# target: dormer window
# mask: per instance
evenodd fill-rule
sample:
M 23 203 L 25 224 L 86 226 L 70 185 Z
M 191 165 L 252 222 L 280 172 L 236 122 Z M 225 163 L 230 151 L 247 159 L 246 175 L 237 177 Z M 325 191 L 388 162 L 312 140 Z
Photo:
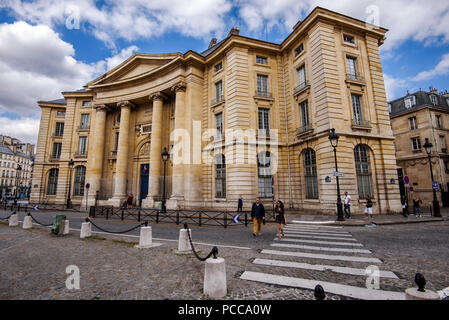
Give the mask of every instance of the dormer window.
M 344 42 L 347 43 L 351 44 L 355 44 L 355 38 L 352 36 L 344 34 L 343 37 Z
M 221 70 L 222 70 L 223 66 L 222 68 L 222 63 L 220 62 L 219 64 L 215 65 L 214 69 L 216 73 L 217 72 Z
M 437 96 L 432 94 L 431 96 L 430 94 L 430 99 L 431 103 L 435 106 L 438 105 L 438 98 Z
M 295 53 L 295 57 L 296 56 L 300 54 L 304 51 L 304 46 L 302 42 L 297 49 L 296 47 Z
M 266 57 L 258 56 L 256 56 L 256 63 L 261 64 L 268 64 L 267 59 Z
M 414 96 L 410 96 L 412 97 L 408 97 L 404 99 L 404 101 L 406 109 L 409 109 L 416 105 L 416 97 Z

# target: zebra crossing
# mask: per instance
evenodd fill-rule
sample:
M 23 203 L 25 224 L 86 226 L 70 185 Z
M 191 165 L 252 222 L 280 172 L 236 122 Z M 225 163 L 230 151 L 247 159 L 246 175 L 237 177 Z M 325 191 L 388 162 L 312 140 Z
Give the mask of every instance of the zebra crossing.
M 270 245 L 270 248 L 263 249 L 260 253 L 263 257 L 258 257 L 252 262 L 259 270 L 270 266 L 270 273 L 245 270 L 239 279 L 258 282 L 313 290 L 319 283 L 326 292 L 358 299 L 369 300 L 405 300 L 405 293 L 399 292 L 372 289 L 367 286 L 355 286 L 342 283 L 325 281 L 325 277 L 321 280 L 303 278 L 292 276 L 296 271 L 311 272 L 317 272 L 319 279 L 325 271 L 329 280 L 329 272 L 336 273 L 331 275 L 333 279 L 338 275 L 355 279 L 360 283 L 360 278 L 364 284 L 368 284 L 367 277 L 373 274 L 367 271 L 367 264 L 377 269 L 379 279 L 399 279 L 395 273 L 387 270 L 382 270 L 383 261 L 373 256 L 372 252 L 367 249 L 340 226 L 329 226 L 322 224 L 296 221 L 284 227 L 285 236 L 280 241 L 277 236 Z

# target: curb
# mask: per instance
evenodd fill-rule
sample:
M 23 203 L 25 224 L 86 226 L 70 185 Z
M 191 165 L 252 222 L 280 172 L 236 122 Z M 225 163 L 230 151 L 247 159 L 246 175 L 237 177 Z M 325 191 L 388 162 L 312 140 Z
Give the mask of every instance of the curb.
M 444 218 L 440 218 L 436 219 L 437 218 L 433 219 L 427 219 L 412 221 L 386 221 L 376 222 L 374 219 L 373 222 L 374 224 L 379 226 L 382 225 L 390 225 L 411 224 L 422 223 L 437 222 L 441 222 L 446 220 Z M 349 222 L 351 223 L 343 222 L 337 222 L 337 221 L 332 223 L 326 224 L 324 225 L 332 225 L 352 227 L 358 227 L 367 225 L 369 223 L 368 221 L 358 222 Z

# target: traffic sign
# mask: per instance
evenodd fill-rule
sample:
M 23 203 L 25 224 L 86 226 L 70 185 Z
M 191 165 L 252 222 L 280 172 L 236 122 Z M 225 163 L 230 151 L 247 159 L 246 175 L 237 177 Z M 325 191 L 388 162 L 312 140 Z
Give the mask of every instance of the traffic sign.
M 437 181 L 433 181 L 432 186 L 433 184 L 433 189 L 436 190 L 438 190 L 438 182 Z
M 334 172 L 333 176 L 334 175 L 336 177 L 344 177 L 344 173 L 338 172 Z
M 234 223 L 238 224 L 239 222 L 239 217 L 241 216 L 237 215 L 233 217 L 233 219 Z
M 404 178 L 404 182 L 407 186 L 409 183 L 409 178 L 410 177 L 406 176 Z

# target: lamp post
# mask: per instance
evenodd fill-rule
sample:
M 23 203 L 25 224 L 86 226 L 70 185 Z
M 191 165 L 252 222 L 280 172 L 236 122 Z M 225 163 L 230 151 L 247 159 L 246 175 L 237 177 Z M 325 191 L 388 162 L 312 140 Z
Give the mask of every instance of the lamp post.
M 68 209 L 72 208 L 71 197 L 71 193 L 72 175 L 72 171 L 74 166 L 74 162 L 71 158 L 68 164 L 69 166 L 69 184 L 67 200 L 67 209 Z
M 337 160 L 336 149 L 338 145 L 339 135 L 337 134 L 336 133 L 334 128 L 332 128 L 330 133 L 329 135 L 329 139 L 334 151 L 334 157 L 336 173 L 337 189 L 337 214 L 338 216 L 337 221 L 345 221 L 344 217 L 343 216 L 343 206 L 341 200 L 340 187 L 339 182 L 338 169 Z
M 434 217 L 441 217 L 439 202 L 437 199 L 435 187 L 434 189 L 433 185 L 434 179 L 432 166 L 431 159 L 431 150 L 433 146 L 433 144 L 429 142 L 428 138 L 425 139 L 425 143 L 423 146 L 425 149 L 428 156 L 432 182 L 433 198 Z
M 16 173 L 16 189 L 15 196 L 17 199 L 18 195 L 19 184 L 20 176 L 22 168 L 20 165 L 18 165 Z
M 164 150 L 162 153 L 162 159 L 164 163 L 164 170 L 163 189 L 163 193 L 162 208 L 162 212 L 166 212 L 166 172 L 166 164 L 169 157 L 170 156 L 166 148 L 164 148 Z

